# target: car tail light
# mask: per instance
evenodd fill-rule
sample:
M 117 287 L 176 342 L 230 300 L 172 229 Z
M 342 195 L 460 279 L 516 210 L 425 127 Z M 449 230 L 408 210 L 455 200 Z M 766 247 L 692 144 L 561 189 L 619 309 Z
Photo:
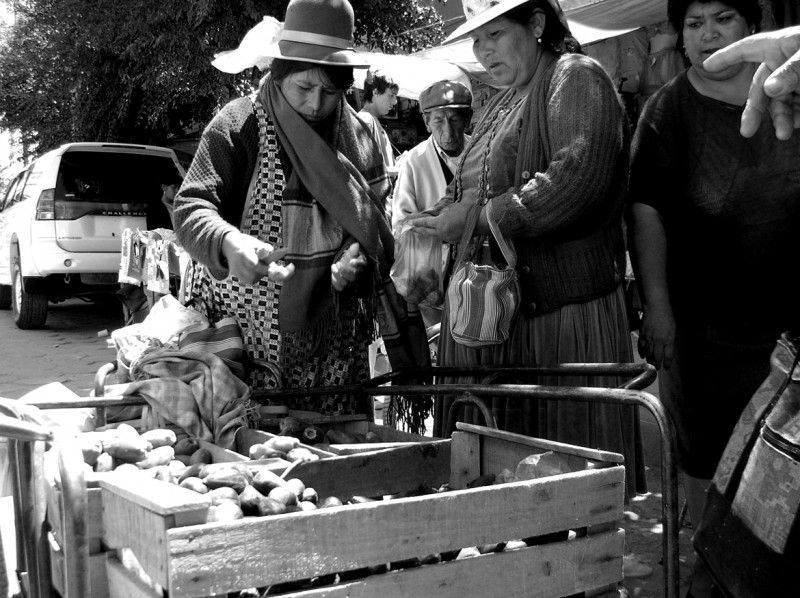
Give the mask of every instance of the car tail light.
M 36 220 L 55 220 L 55 212 L 54 189 L 44 189 L 41 193 L 36 206 Z

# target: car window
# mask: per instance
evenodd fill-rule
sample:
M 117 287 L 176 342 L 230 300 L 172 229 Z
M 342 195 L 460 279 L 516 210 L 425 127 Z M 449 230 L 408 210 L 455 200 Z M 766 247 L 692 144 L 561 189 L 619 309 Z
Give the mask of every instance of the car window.
M 15 190 L 19 181 L 18 177 L 11 181 L 7 189 L 2 201 L 0 203 L 0 211 L 5 210 L 6 206 L 10 204 L 11 198 L 13 198 Z
M 57 201 L 68 201 L 106 203 L 146 204 L 159 202 L 161 197 L 161 178 L 164 172 L 174 167 L 171 157 L 165 156 L 112 152 L 70 151 L 62 156 L 55 195 Z
M 16 176 L 10 185 L 3 200 L 2 204 L 0 204 L 0 210 L 4 210 L 19 202 L 21 197 L 28 171 L 24 171 Z

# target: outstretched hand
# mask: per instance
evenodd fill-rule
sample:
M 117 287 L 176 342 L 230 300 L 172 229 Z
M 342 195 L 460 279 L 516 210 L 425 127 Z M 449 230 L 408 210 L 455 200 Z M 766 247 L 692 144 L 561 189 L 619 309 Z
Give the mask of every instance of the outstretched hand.
M 750 138 L 758 129 L 764 113 L 768 112 L 772 118 L 777 138 L 783 140 L 790 139 L 794 129 L 800 128 L 800 25 L 776 31 L 762 33 L 747 37 L 719 50 L 703 62 L 705 69 L 714 72 L 742 62 L 760 63 L 751 85 L 741 124 L 741 134 Z
M 331 281 L 332 285 L 336 291 L 341 291 L 353 282 L 366 267 L 368 262 L 366 255 L 362 252 L 358 243 L 353 243 L 344 253 L 340 259 L 331 266 Z

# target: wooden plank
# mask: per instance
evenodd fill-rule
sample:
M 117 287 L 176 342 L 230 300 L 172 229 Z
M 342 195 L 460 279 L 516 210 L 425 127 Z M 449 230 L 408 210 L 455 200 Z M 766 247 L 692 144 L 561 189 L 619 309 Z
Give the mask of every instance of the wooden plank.
M 90 596 L 86 598 L 105 598 L 109 595 L 108 582 L 105 566 L 107 553 L 103 552 L 89 556 L 88 569 L 89 567 L 89 582 Z M 66 580 L 66 575 L 70 573 L 65 570 L 65 559 L 63 551 L 51 544 L 50 552 L 51 579 L 53 587 L 61 596 L 65 596 Z
M 359 581 L 321 588 L 284 594 L 284 598 L 403 598 L 434 595 L 438 598 L 498 598 L 553 598 L 575 594 L 618 583 L 622 578 L 622 557 L 624 545 L 624 532 L 620 531 L 600 537 L 537 546 L 504 553 L 483 555 L 479 557 L 371 576 Z
M 481 473 L 492 473 L 496 475 L 505 469 L 515 473 L 518 463 L 530 455 L 550 452 L 546 449 L 499 439 L 490 436 L 476 435 L 481 441 L 480 457 L 481 467 Z M 581 456 L 554 451 L 559 457 L 567 471 L 580 471 L 596 467 L 600 462 L 589 460 Z
M 407 441 L 401 441 L 397 442 L 378 442 L 368 443 L 346 444 L 338 444 L 326 445 L 326 449 L 330 452 L 337 455 L 350 455 L 360 453 L 366 453 L 380 450 L 403 447 L 410 443 Z
M 467 484 L 481 475 L 480 464 L 480 436 L 474 433 L 462 432 L 453 432 L 451 439 L 451 465 L 449 485 L 452 490 L 456 490 L 466 488 Z
M 213 462 L 218 463 L 239 462 L 246 461 L 250 458 L 244 454 L 223 448 L 209 442 L 199 439 L 198 440 L 199 447 L 207 450 L 211 453 Z
M 109 558 L 106 562 L 106 569 L 109 587 L 107 596 L 110 598 L 162 598 L 163 594 L 156 591 L 143 582 L 133 573 L 127 569 L 115 558 Z
M 203 596 L 252 586 L 256 587 L 433 554 L 465 547 L 545 534 L 620 518 L 622 513 L 624 486 L 624 467 L 618 466 L 609 469 L 580 472 L 536 480 L 402 499 L 374 502 L 331 509 L 260 518 L 250 518 L 227 524 L 210 524 L 167 530 L 170 574 L 169 596 Z
M 166 530 L 174 525 L 192 525 L 206 522 L 210 499 L 195 492 L 161 481 L 140 476 L 110 475 L 101 481 L 103 508 L 103 540 L 109 548 L 131 548 L 150 577 L 162 586 L 167 586 L 169 571 Z
M 477 433 L 482 435 L 527 445 L 538 449 L 551 450 L 582 457 L 589 459 L 614 463 L 624 463 L 624 457 L 617 453 L 556 442 L 522 435 L 495 429 L 460 422 L 456 422 L 457 429 Z
M 353 496 L 377 497 L 417 489 L 421 486 L 436 487 L 449 480 L 450 462 L 450 440 L 441 440 L 429 443 L 413 443 L 396 448 L 344 456 L 335 456 L 327 459 L 298 464 L 290 476 L 297 477 L 316 490 L 320 497 L 336 496 L 346 502 Z

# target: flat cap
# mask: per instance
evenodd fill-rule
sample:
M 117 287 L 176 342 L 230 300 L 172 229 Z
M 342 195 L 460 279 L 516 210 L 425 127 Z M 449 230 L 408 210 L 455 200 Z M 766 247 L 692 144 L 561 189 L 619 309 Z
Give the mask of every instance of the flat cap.
M 420 95 L 419 101 L 422 112 L 427 112 L 431 110 L 442 108 L 471 108 L 472 102 L 472 95 L 467 86 L 457 81 L 449 81 L 445 80 L 434 83 L 423 90 Z

